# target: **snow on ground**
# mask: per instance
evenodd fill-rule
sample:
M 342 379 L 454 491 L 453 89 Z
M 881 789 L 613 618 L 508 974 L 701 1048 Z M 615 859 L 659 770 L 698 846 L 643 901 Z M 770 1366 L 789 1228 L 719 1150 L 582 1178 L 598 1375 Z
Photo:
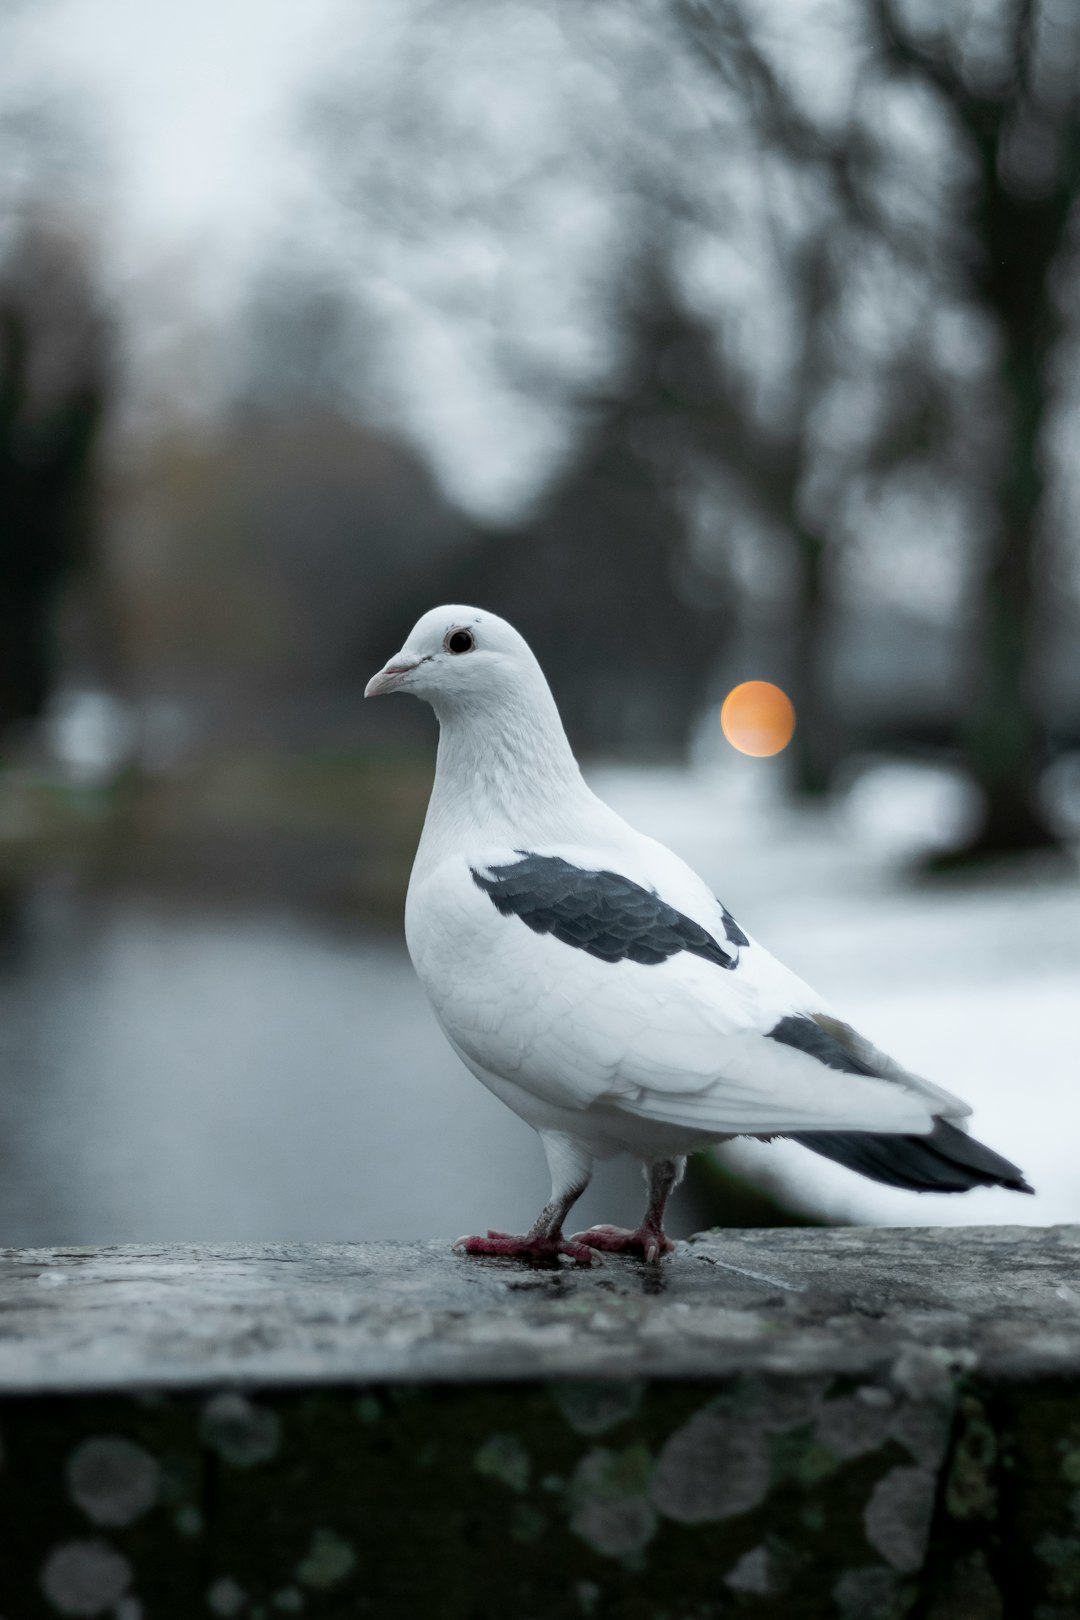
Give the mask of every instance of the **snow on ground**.
M 673 846 L 711 883 L 742 925 L 818 990 L 835 1010 L 903 1063 L 962 1096 L 974 1106 L 973 1132 L 1020 1165 L 1037 1191 L 1034 1199 L 989 1188 L 958 1197 L 909 1193 L 877 1185 L 789 1143 L 737 1142 L 724 1150 L 749 1176 L 779 1176 L 798 1202 L 840 1220 L 886 1224 L 1056 1223 L 1080 1220 L 1080 885 L 1077 875 L 1034 862 L 1024 875 L 993 881 L 912 882 L 911 857 L 948 840 L 970 811 L 961 784 L 941 772 L 885 764 L 866 771 L 844 804 L 831 811 L 795 813 L 779 799 L 772 763 L 746 760 L 713 772 L 650 772 L 610 769 L 591 774 L 594 787 L 636 825 Z

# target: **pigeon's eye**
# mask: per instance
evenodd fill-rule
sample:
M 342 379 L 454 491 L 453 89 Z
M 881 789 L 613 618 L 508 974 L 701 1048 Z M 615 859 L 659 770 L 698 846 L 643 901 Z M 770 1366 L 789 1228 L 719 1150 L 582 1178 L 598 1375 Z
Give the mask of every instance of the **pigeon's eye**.
M 472 633 L 468 630 L 460 629 L 450 633 L 447 637 L 445 643 L 446 649 L 453 654 L 462 654 L 473 650 L 475 643 Z

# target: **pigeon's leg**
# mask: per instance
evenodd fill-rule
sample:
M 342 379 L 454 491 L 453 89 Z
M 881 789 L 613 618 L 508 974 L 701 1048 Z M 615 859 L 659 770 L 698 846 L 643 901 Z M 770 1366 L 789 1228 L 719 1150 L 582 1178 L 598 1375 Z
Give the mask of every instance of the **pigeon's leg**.
M 596 1226 L 573 1236 L 573 1242 L 608 1252 L 628 1254 L 653 1262 L 672 1252 L 675 1246 L 664 1231 L 663 1222 L 666 1205 L 672 1192 L 681 1180 L 685 1169 L 685 1158 L 653 1161 L 644 1166 L 648 1189 L 648 1205 L 643 1221 L 636 1231 L 610 1226 Z
M 519 1235 L 490 1230 L 486 1237 L 466 1236 L 458 1239 L 453 1246 L 470 1255 L 516 1258 L 549 1265 L 557 1263 L 560 1256 L 566 1256 L 579 1265 L 591 1265 L 595 1257 L 591 1247 L 564 1237 L 562 1228 L 569 1211 L 588 1185 L 592 1168 L 592 1157 L 580 1143 L 558 1133 L 542 1132 L 541 1137 L 552 1178 L 551 1198 L 527 1234 Z

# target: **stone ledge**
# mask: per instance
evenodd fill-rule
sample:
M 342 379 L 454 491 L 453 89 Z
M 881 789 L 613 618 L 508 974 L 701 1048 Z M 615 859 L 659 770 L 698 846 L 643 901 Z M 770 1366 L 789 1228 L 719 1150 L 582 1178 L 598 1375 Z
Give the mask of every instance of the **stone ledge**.
M 244 1384 L 309 1385 L 358 1382 L 483 1381 L 596 1376 L 638 1378 L 732 1377 L 740 1373 L 879 1375 L 908 1352 L 998 1379 L 1080 1374 L 1080 1227 L 1003 1228 L 855 1228 L 716 1232 L 699 1235 L 659 1268 L 611 1258 L 591 1270 L 536 1271 L 512 1262 L 461 1258 L 444 1242 L 282 1246 L 196 1245 L 7 1251 L 0 1255 L 0 1395 Z
M 324 1620 L 850 1620 L 1080 1620 L 1080 1228 L 773 1230 L 704 1234 L 659 1269 L 614 1260 L 591 1272 L 540 1272 L 452 1255 L 446 1243 L 10 1251 L 0 1264 L 0 1614 L 7 1620 L 191 1620 L 194 1616 Z

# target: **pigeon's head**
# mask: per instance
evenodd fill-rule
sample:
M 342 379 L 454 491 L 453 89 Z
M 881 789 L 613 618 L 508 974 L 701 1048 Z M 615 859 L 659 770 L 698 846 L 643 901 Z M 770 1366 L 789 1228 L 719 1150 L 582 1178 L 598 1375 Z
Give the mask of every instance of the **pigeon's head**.
M 538 665 L 525 640 L 510 624 L 492 613 L 467 606 L 451 605 L 432 609 L 415 624 L 404 645 L 366 685 L 366 698 L 398 691 L 409 692 L 430 702 L 439 711 L 475 706 L 487 706 L 501 698 L 520 698 L 524 686 L 547 688 Z

